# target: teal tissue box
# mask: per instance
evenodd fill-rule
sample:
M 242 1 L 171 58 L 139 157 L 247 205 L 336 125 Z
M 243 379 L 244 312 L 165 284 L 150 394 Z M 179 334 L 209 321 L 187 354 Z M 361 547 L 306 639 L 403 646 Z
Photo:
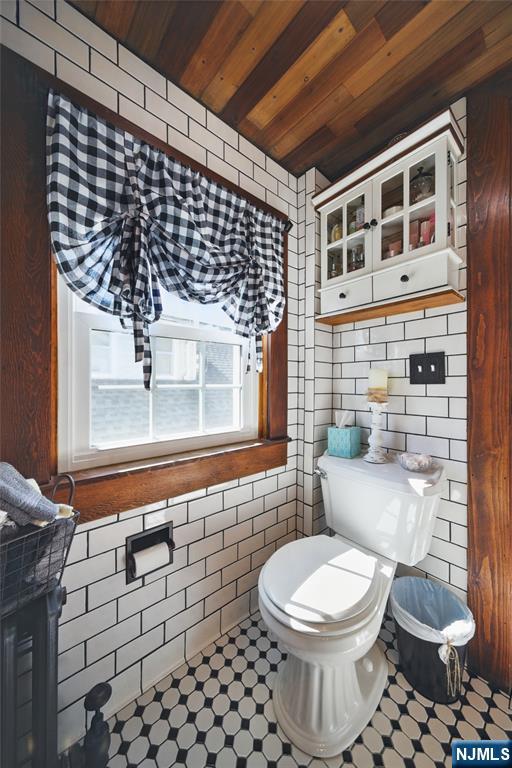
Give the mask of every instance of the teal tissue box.
M 334 427 L 328 427 L 328 451 L 329 455 L 345 458 L 353 458 L 359 455 L 361 450 L 361 431 L 359 426 L 351 426 L 342 428 Z

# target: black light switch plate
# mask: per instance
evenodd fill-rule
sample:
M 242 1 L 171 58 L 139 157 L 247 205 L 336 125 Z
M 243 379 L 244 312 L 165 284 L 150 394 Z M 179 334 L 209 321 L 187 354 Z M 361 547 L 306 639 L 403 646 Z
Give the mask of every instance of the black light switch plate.
M 410 368 L 409 379 L 411 384 L 445 384 L 445 352 L 434 352 L 436 353 L 418 354 L 413 354 L 409 356 Z

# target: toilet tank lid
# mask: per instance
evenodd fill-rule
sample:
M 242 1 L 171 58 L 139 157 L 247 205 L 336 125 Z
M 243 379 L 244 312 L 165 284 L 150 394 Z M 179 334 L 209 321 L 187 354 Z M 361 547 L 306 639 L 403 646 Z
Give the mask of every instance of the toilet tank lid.
M 395 460 L 382 464 L 372 464 L 367 462 L 362 458 L 347 459 L 331 456 L 326 453 L 318 459 L 318 467 L 329 475 L 334 474 L 343 476 L 349 479 L 396 491 L 414 496 L 429 496 L 443 493 L 446 486 L 446 471 L 441 465 L 436 463 L 431 472 L 413 472 L 405 469 Z

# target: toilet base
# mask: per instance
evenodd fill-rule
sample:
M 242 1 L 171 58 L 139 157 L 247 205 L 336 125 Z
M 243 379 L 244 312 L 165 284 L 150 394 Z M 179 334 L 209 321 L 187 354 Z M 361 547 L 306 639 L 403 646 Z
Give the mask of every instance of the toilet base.
M 388 668 L 384 654 L 375 643 L 365 656 L 355 662 L 349 661 L 335 666 L 315 664 L 298 658 L 289 653 L 286 662 L 280 667 L 274 683 L 273 703 L 277 721 L 290 741 L 306 753 L 315 757 L 332 757 L 338 755 L 351 745 L 369 722 L 378 706 L 387 680 Z

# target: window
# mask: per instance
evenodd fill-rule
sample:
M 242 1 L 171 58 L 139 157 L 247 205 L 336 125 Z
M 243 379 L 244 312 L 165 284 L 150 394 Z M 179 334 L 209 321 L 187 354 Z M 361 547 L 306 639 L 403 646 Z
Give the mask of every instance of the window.
M 131 329 L 123 330 L 118 318 L 100 311 L 78 298 L 59 277 L 59 419 L 58 434 L 60 471 L 73 470 L 159 456 L 256 438 L 258 431 L 258 374 L 246 372 L 247 342 L 234 332 L 232 323 L 219 306 L 188 303 L 162 290 L 163 308 L 162 320 L 150 326 L 153 361 L 152 389 L 149 393 L 143 386 L 142 363 L 134 363 L 134 347 Z

